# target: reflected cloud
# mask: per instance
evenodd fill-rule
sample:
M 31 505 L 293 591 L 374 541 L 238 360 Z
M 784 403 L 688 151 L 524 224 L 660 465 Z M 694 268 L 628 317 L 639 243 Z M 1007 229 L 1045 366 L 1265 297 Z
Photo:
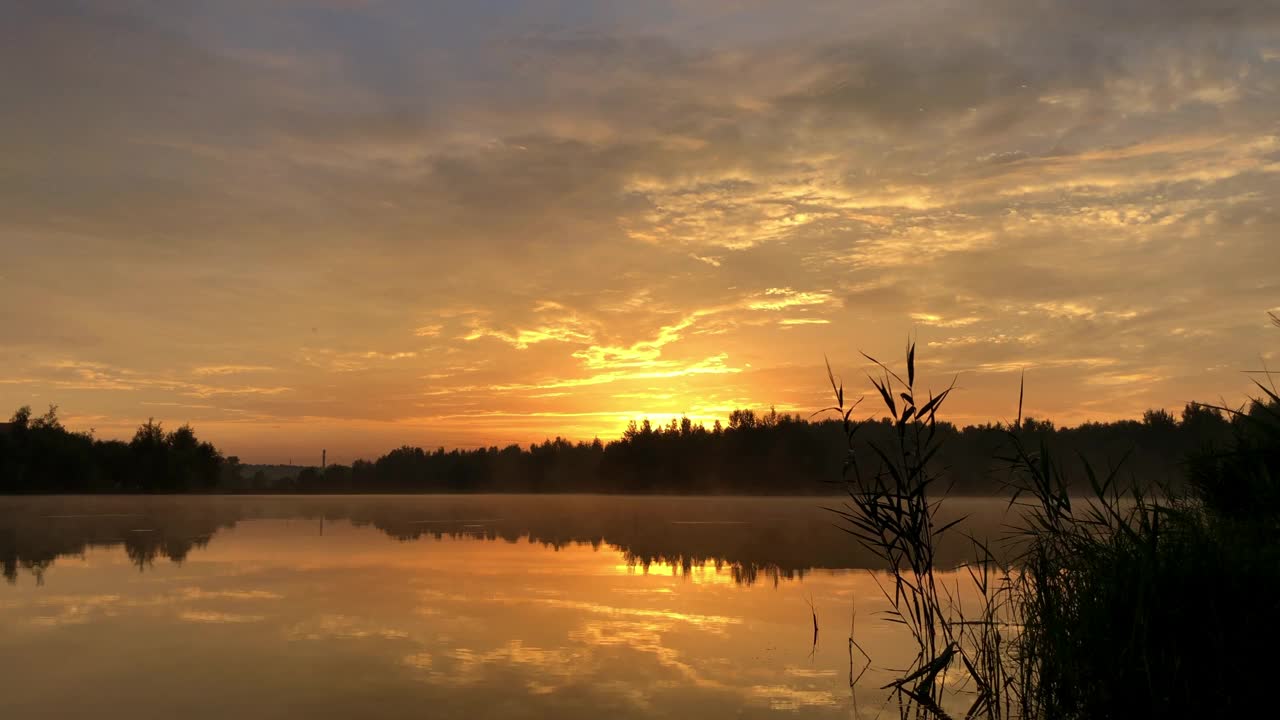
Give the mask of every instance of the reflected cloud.
M 237 624 L 262 622 L 266 616 L 208 611 L 186 610 L 178 614 L 179 619 L 187 622 L 213 624 Z
M 315 641 L 335 639 L 350 640 L 374 639 L 391 640 L 403 640 L 409 637 L 408 633 L 399 629 L 384 627 L 373 619 L 340 614 L 324 614 L 293 626 L 286 633 L 290 639 Z
M 521 708 L 536 716 L 595 717 L 603 708 L 623 719 L 648 715 L 749 716 L 773 711 L 842 718 L 850 710 L 843 643 L 823 643 L 813 651 L 810 613 L 801 596 L 812 599 L 822 617 L 843 616 L 856 599 L 859 639 L 890 664 L 910 645 L 895 645 L 892 625 L 878 616 L 879 590 L 866 572 L 796 572 L 783 585 L 751 584 L 742 565 L 763 568 L 794 544 L 806 557 L 822 559 L 815 500 L 757 498 L 442 497 L 202 497 L 16 498 L 0 504 L 2 527 L 12 528 L 22 544 L 11 548 L 0 532 L 0 551 L 75 547 L 72 573 L 45 566 L 44 587 L 21 581 L 0 590 L 0 628 L 25 661 L 8 670 L 15 684 L 5 701 L 18 708 L 66 709 L 63 699 L 47 691 L 50 678 L 77 677 L 87 691 L 111 681 L 118 696 L 145 714 L 164 705 L 167 694 L 115 680 L 94 647 L 113 653 L 136 642 L 180 652 L 183 660 L 136 654 L 151 676 L 203 696 L 228 678 L 252 677 L 243 695 L 253 710 L 303 706 L 317 698 L 344 715 L 369 709 L 368 683 L 376 682 L 379 707 L 401 715 L 429 706 L 446 714 L 473 714 L 477 708 Z M 118 532 L 182 554 L 183 562 L 138 566 L 122 556 Z M 178 542 L 199 527 L 213 539 L 188 554 Z M 884 674 L 872 671 L 859 692 L 876 699 Z M 677 550 L 717 560 L 661 561 L 657 548 L 674 556 Z M 831 538 L 841 567 L 847 567 L 851 550 L 841 536 Z M 625 542 L 633 559 L 652 554 L 647 575 L 618 547 Z M 103 640 L 66 653 L 86 633 Z M 217 672 L 187 674 L 188 661 Z M 139 523 L 155 527 L 152 533 L 128 533 Z M 76 593 L 88 585 L 110 592 Z M 243 657 L 260 658 L 251 668 L 243 667 Z
M 589 645 L 607 647 L 620 645 L 651 656 L 664 668 L 676 671 L 682 681 L 701 688 L 722 689 L 725 685 L 717 680 L 706 677 L 681 657 L 679 652 L 662 644 L 662 632 L 671 628 L 649 623 L 643 623 L 611 621 L 607 622 L 587 622 L 571 634 L 572 638 Z
M 708 615 L 701 615 L 676 612 L 667 610 L 639 609 L 578 602 L 566 600 L 537 598 L 528 600 L 515 600 L 514 602 L 529 602 L 558 608 L 578 610 L 596 614 L 662 619 L 696 626 L 701 629 L 719 633 L 726 632 L 729 626 L 741 624 L 742 618 Z M 497 602 L 513 602 L 510 599 L 498 599 Z
M 122 596 L 114 594 L 100 594 L 102 595 L 56 596 L 38 599 L 30 605 L 36 613 L 26 620 L 30 625 L 45 628 L 57 628 L 66 626 L 87 624 L 98 615 L 111 615 L 122 600 Z
M 285 597 L 279 593 L 263 590 L 221 590 L 215 591 L 205 590 L 195 587 L 182 588 L 179 593 L 182 599 L 187 600 L 280 600 Z
M 751 689 L 752 696 L 768 702 L 770 708 L 776 710 L 794 711 L 809 706 L 835 706 L 840 702 L 830 690 L 802 690 L 780 686 L 756 686 Z

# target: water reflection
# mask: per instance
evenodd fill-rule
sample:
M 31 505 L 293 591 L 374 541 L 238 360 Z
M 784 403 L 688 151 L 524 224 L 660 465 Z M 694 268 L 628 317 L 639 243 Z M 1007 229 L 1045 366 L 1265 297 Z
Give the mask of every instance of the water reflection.
M 0 717 L 104 718 L 363 717 L 572 718 L 874 716 L 886 699 L 879 689 L 914 653 L 895 626 L 876 613 L 885 606 L 865 562 L 811 499 L 522 498 L 183 498 L 29 498 L 0 500 L 0 546 L 12 584 L 0 586 L 0 656 L 10 659 L 0 677 Z M 876 660 L 854 693 L 848 686 L 850 630 Z M 821 623 L 817 647 L 812 647 L 811 601 Z
M 739 584 L 797 579 L 814 569 L 878 569 L 877 559 L 854 545 L 833 523 L 833 516 L 822 508 L 839 503 L 839 498 L 687 498 L 596 496 L 499 496 L 158 497 L 0 498 L 0 560 L 5 578 L 13 583 L 22 568 L 39 579 L 60 556 L 80 556 L 89 548 L 122 546 L 132 563 L 144 570 L 162 558 L 181 563 L 194 550 L 205 548 L 218 533 L 242 521 L 273 519 L 315 523 L 316 534 L 323 534 L 325 522 L 348 521 L 358 526 L 371 526 L 402 542 L 466 538 L 513 543 L 527 540 L 557 550 L 577 544 L 618 549 L 628 564 L 646 571 L 658 566 L 686 575 L 706 566 L 725 571 Z M 969 517 L 968 525 L 990 539 L 1002 535 L 1005 516 L 1001 504 L 969 498 L 950 501 L 948 512 Z M 955 542 L 940 549 L 940 563 L 955 566 L 972 557 L 968 543 Z

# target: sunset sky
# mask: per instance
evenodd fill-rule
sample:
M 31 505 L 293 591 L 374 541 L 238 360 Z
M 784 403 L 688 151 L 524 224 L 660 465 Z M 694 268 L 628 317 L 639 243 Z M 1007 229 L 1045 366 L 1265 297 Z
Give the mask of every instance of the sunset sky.
M 1022 369 L 1026 371 L 1028 412 L 1066 424 L 1123 417 L 1196 399 L 1240 402 L 1251 371 L 1280 361 L 1280 335 L 1266 315 L 1280 303 L 1280 4 L 1181 0 L 796 1 L 418 0 L 49 0 L 5 3 L 0 9 L 0 411 L 57 403 L 68 426 L 120 438 L 149 417 L 194 425 L 199 434 L 248 462 L 347 462 L 405 444 L 454 447 L 618 435 L 630 418 L 686 416 L 709 423 L 743 406 L 810 413 L 828 402 L 823 355 L 852 385 L 863 386 L 861 350 L 896 360 L 914 332 L 928 384 L 959 383 L 947 417 L 960 423 L 1012 418 Z

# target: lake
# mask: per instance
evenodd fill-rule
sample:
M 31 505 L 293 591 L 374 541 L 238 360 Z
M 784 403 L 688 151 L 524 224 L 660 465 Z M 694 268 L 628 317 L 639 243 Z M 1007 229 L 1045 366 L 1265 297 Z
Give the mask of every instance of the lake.
M 0 588 L 0 718 L 280 718 L 293 717 L 640 718 L 873 717 L 887 701 L 881 687 L 912 661 L 914 650 L 900 628 L 886 618 L 874 560 L 834 525 L 833 498 L 505 496 L 148 496 L 0 498 L 0 556 L 6 581 Z M 956 498 L 945 512 L 968 515 L 967 530 L 996 540 L 1006 534 L 1003 501 Z M 942 561 L 953 567 L 972 556 L 960 538 L 940 551 Z M 850 633 L 871 657 L 871 665 L 849 644 Z

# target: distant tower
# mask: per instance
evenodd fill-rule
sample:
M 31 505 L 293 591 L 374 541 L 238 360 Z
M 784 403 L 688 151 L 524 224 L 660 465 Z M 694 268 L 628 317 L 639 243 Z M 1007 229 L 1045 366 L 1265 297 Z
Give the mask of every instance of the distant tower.
M 321 470 L 323 471 L 327 466 L 327 450 L 322 448 L 322 461 Z

